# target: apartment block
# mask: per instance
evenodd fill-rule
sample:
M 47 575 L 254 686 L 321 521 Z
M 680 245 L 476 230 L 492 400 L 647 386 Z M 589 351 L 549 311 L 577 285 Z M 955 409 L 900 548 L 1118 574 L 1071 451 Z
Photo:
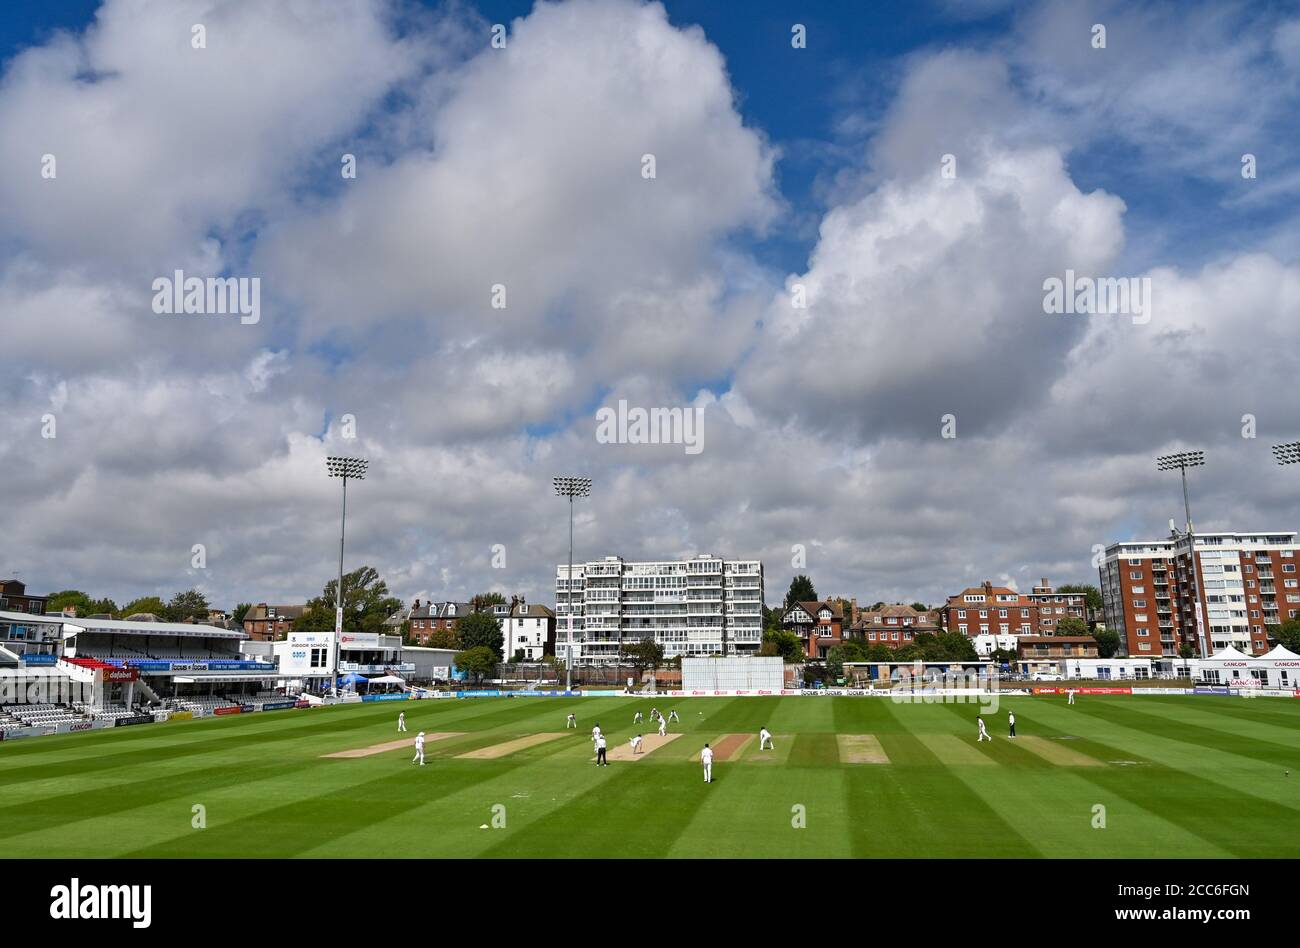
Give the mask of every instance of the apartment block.
M 707 554 L 685 560 L 632 562 L 615 555 L 580 564 L 556 566 L 556 654 L 563 659 L 572 618 L 573 661 L 588 663 L 614 663 L 617 659 L 621 641 L 650 638 L 662 645 L 666 657 L 757 653 L 762 636 L 763 570 L 759 560 L 729 560 Z
M 987 579 L 980 587 L 971 587 L 948 599 L 944 608 L 945 628 L 973 637 L 984 635 L 1000 636 L 1013 635 L 1053 636 L 1061 620 L 1070 616 L 1086 622 L 1086 596 L 1081 593 L 1057 593 L 1045 577 L 1028 595 L 1003 586 L 995 586 Z
M 1300 617 L 1300 580 L 1296 533 L 1210 533 L 1195 536 L 1194 554 L 1186 532 L 1173 532 L 1168 539 L 1118 542 L 1109 546 L 1099 571 L 1106 626 L 1116 631 L 1130 656 L 1177 655 L 1184 644 L 1191 647 L 1197 656 L 1231 647 L 1251 656 L 1268 652 L 1268 637 L 1283 620 Z

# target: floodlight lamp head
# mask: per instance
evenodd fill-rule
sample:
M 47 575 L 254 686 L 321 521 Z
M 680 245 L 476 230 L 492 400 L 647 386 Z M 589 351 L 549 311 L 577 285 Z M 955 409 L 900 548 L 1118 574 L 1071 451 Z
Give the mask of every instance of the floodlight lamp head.
M 1275 445 L 1271 448 L 1279 466 L 1300 463 L 1300 441 L 1292 442 Z
M 350 478 L 359 480 L 364 479 L 368 469 L 368 459 L 334 456 L 328 456 L 326 460 L 328 474 L 332 477 Z

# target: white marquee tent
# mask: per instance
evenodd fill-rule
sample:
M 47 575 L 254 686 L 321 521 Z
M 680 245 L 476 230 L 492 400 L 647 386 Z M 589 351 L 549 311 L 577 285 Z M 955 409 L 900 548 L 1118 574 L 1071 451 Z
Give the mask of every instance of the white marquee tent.
M 1300 656 L 1279 645 L 1263 656 L 1249 656 L 1229 646 L 1201 662 L 1201 678 L 1220 684 L 1278 689 L 1300 689 Z

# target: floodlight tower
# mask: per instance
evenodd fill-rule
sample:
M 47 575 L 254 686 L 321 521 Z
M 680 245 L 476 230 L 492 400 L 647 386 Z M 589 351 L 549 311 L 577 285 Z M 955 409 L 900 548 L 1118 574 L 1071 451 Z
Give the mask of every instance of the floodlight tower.
M 1287 465 L 1300 463 L 1300 441 L 1285 443 L 1272 446 L 1273 453 L 1279 465 Z
M 1157 457 L 1157 466 L 1160 471 L 1179 470 L 1181 475 L 1185 506 L 1186 524 L 1186 534 L 1189 545 L 1192 581 L 1194 594 L 1194 611 L 1197 635 L 1202 658 L 1208 658 L 1210 653 L 1203 625 L 1200 597 L 1200 575 L 1195 546 L 1194 529 L 1191 515 L 1186 472 L 1189 467 L 1204 466 L 1204 452 L 1199 450 L 1179 453 Z
M 328 456 L 326 460 L 328 476 L 342 478 L 342 509 L 338 581 L 336 591 L 336 612 L 334 634 L 332 638 L 333 662 L 332 660 L 333 690 L 337 696 L 338 690 L 338 665 L 343 618 L 343 577 L 344 543 L 346 520 L 346 487 L 348 479 L 364 480 L 368 467 L 368 459 L 336 456 Z
M 566 649 L 566 691 L 571 691 L 573 630 L 573 604 L 572 573 L 573 551 L 573 502 L 576 497 L 590 497 L 592 487 L 592 479 L 588 477 L 568 476 L 554 476 L 553 482 L 556 495 L 567 498 L 569 502 L 569 548 L 568 571 L 566 575 L 566 602 L 567 624 Z

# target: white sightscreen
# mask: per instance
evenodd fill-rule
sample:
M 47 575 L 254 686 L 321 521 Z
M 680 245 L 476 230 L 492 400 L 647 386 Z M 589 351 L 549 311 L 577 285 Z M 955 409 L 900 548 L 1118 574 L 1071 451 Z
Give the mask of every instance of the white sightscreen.
M 767 690 L 780 691 L 784 686 L 784 665 L 782 657 L 739 657 L 735 658 L 682 658 L 683 690 Z

